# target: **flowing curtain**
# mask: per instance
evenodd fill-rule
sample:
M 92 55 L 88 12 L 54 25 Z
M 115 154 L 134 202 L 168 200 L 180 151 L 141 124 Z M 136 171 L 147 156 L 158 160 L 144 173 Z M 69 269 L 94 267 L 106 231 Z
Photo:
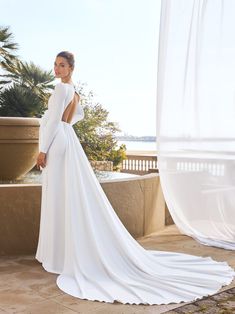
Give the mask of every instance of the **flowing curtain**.
M 162 187 L 168 207 L 174 221 L 182 233 L 189 235 L 204 244 L 235 250 L 235 244 L 235 17 L 235 0 L 162 0 L 159 42 L 157 99 L 157 129 L 158 165 Z

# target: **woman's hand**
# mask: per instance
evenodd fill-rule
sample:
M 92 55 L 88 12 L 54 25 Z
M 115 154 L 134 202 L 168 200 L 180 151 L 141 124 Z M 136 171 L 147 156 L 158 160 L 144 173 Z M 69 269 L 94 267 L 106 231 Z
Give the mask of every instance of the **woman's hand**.
M 46 165 L 46 154 L 42 152 L 40 152 L 37 158 L 37 164 L 36 162 L 37 169 L 40 169 L 40 165 L 43 169 Z

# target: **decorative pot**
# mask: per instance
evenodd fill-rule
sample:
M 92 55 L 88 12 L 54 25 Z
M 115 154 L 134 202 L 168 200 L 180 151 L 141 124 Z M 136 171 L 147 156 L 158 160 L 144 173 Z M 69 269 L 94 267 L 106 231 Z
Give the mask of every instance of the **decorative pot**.
M 0 117 L 0 180 L 13 180 L 19 178 L 25 174 L 32 169 L 36 162 L 38 152 L 39 130 L 40 123 L 38 118 L 14 117 Z

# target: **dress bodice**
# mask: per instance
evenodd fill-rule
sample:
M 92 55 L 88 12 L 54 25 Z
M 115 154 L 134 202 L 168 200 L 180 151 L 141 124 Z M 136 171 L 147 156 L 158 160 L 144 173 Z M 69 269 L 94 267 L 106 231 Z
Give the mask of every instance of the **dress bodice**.
M 63 112 L 73 99 L 76 90 L 74 86 L 68 83 L 63 83 L 61 82 L 55 86 L 55 88 L 48 101 L 48 109 L 44 113 L 41 119 L 40 124 L 41 137 L 40 141 L 39 146 L 40 151 L 46 153 L 54 137 L 59 124 L 62 120 Z M 84 111 L 79 100 L 78 102 L 73 117 L 70 123 L 72 125 L 76 123 L 84 118 Z

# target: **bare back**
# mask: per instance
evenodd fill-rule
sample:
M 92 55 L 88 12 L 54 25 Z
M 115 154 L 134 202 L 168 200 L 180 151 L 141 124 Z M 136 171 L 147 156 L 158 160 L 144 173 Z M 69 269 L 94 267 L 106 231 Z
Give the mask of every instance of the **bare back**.
M 71 122 L 77 106 L 80 98 L 80 96 L 75 92 L 74 96 L 72 100 L 67 106 L 64 112 L 62 117 L 62 121 L 69 123 Z

